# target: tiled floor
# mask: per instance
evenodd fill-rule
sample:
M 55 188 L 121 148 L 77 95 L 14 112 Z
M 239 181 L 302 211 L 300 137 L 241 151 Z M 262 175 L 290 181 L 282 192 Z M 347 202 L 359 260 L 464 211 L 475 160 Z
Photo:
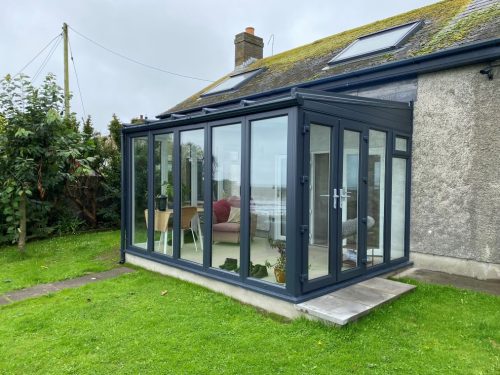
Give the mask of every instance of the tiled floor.
M 324 276 L 328 274 L 329 255 L 328 248 L 324 246 L 310 245 L 308 249 L 308 274 L 309 280 Z M 278 255 L 277 250 L 270 247 L 267 238 L 260 237 L 256 237 L 251 241 L 250 248 L 250 260 L 254 265 L 259 264 L 264 265 L 266 261 L 274 264 Z M 217 268 L 225 262 L 226 258 L 230 258 L 237 259 L 238 265 L 240 264 L 239 256 L 240 252 L 240 245 L 233 243 L 223 243 L 217 242 L 212 245 L 212 267 Z M 181 249 L 181 258 L 192 262 L 201 264 L 203 261 L 203 253 L 200 241 L 197 239 L 197 246 L 195 246 L 190 233 L 186 232 L 185 241 Z M 170 243 L 165 247 L 159 240 L 159 235 L 155 240 L 155 248 L 158 253 L 163 255 L 172 256 L 172 247 Z M 375 265 L 381 262 L 382 257 L 378 257 L 369 252 L 368 257 L 369 266 Z M 269 276 L 260 279 L 269 282 L 276 283 L 272 270 L 269 270 Z M 356 266 L 354 262 L 345 261 L 342 269 L 348 269 Z M 145 249 L 146 244 L 137 244 Z

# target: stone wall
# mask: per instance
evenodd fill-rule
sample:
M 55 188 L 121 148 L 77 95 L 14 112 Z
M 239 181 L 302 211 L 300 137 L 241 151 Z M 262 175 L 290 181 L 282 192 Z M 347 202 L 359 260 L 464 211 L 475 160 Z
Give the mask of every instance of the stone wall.
M 486 267 L 500 266 L 500 60 L 495 64 L 493 81 L 478 72 L 488 64 L 464 67 L 419 76 L 414 113 L 412 168 L 411 237 L 410 252 L 434 255 L 484 262 Z M 455 273 L 451 262 L 449 272 Z

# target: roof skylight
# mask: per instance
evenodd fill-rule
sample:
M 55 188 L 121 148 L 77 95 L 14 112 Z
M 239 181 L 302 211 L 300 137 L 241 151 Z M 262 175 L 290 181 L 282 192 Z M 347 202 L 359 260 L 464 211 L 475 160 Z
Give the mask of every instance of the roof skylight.
M 329 64 L 333 64 L 385 51 L 399 47 L 403 43 L 420 28 L 423 23 L 419 21 L 383 30 L 379 32 L 361 37 L 356 40 L 329 61 Z
M 243 84 L 250 79 L 260 71 L 260 69 L 251 71 L 231 76 L 226 79 L 214 87 L 202 94 L 202 96 L 205 96 L 227 91 L 233 90 L 239 87 Z

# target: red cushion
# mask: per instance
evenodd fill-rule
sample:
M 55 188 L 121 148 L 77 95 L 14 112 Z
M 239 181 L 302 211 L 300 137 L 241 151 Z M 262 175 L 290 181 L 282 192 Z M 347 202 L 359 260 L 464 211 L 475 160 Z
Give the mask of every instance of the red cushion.
M 213 211 L 217 221 L 217 223 L 224 223 L 228 221 L 231 206 L 227 200 L 223 199 L 223 200 L 216 201 L 213 205 Z

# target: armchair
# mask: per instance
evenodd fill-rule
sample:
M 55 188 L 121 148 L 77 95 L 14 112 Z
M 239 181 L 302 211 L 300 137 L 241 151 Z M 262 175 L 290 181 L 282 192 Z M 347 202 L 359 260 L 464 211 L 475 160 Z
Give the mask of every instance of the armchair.
M 238 219 L 228 223 L 229 216 L 231 211 L 231 207 L 240 208 L 240 197 L 233 196 L 226 199 L 223 199 L 213 203 L 213 214 L 212 237 L 212 242 L 217 242 L 240 243 L 240 223 Z M 257 225 L 257 215 L 254 213 L 250 213 L 250 236 L 252 241 L 254 237 Z

